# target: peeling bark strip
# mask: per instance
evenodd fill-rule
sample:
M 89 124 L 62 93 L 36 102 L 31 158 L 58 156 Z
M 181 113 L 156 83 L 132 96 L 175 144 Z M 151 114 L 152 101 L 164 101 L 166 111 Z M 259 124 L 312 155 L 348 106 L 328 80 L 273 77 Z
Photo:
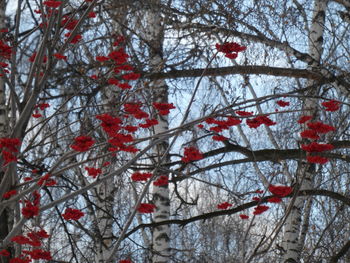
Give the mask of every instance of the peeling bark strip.
M 308 223 L 309 218 L 305 217 L 310 214 L 309 211 L 304 211 L 305 198 L 297 198 L 289 203 L 289 211 L 287 211 L 287 218 L 285 222 L 284 234 L 282 242 L 282 246 L 285 251 L 282 262 L 299 262 L 301 255 L 301 249 L 305 245 L 300 242 L 303 235 L 301 227 L 302 227 L 302 216 L 304 216 L 304 226 L 309 224 Z M 308 52 L 313 61 L 309 61 L 308 66 L 308 70 L 315 70 L 320 64 L 321 57 L 323 52 L 323 38 L 325 18 L 325 14 L 327 6 L 327 0 L 314 0 L 314 8 L 309 35 Z M 313 179 L 315 171 L 315 164 L 306 164 L 300 161 L 296 175 L 296 179 L 301 182 L 300 189 L 313 189 Z M 312 98 L 306 98 L 303 107 L 303 115 L 317 116 L 317 101 L 311 97 L 318 95 L 320 88 L 310 90 L 307 94 Z M 309 79 L 307 82 L 307 86 L 318 84 L 314 81 Z M 307 209 L 311 209 L 311 204 Z
M 161 5 L 160 0 L 150 0 L 146 7 L 145 18 L 144 37 L 149 47 L 149 64 L 151 72 L 157 73 L 162 71 L 164 63 L 162 54 L 164 34 L 161 16 L 159 16 L 159 9 Z M 152 263 L 162 263 L 169 262 L 170 254 L 170 228 L 168 224 L 163 226 L 152 228 Z M 165 186 L 153 186 L 152 191 L 153 203 L 156 207 L 155 211 L 153 214 L 153 222 L 157 223 L 161 221 L 168 220 L 170 216 L 170 205 L 168 184 Z M 150 88 L 150 96 L 153 102 L 164 103 L 168 103 L 168 88 L 164 79 L 158 79 L 156 78 L 149 84 Z M 160 167 L 157 172 L 155 180 L 160 176 L 169 176 L 169 173 L 162 173 L 162 159 L 164 163 L 168 162 L 169 158 L 163 158 L 167 151 L 168 146 L 168 142 L 165 141 L 152 149 L 155 157 L 154 161 L 154 165 Z M 156 135 L 168 131 L 169 128 L 167 115 L 156 114 L 156 116 L 158 123 L 154 128 L 153 134 Z

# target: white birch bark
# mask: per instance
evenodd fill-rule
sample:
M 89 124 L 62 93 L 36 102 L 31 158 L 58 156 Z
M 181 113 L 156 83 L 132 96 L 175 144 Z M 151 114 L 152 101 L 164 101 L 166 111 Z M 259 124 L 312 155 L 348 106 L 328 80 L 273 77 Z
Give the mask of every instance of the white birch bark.
M 305 218 L 310 213 L 303 213 L 304 204 L 306 199 L 300 197 L 295 199 L 295 203 L 290 203 L 290 212 L 286 220 L 285 225 L 282 246 L 285 252 L 283 259 L 283 262 L 299 262 L 300 260 L 302 244 L 300 244 L 300 237 L 304 237 L 301 231 L 302 221 L 302 214 L 304 214 L 304 225 L 308 218 Z M 309 34 L 309 54 L 316 62 L 320 61 L 323 51 L 323 37 L 325 18 L 325 14 L 327 6 L 327 1 L 323 0 L 314 0 L 313 14 Z M 300 181 L 300 189 L 308 189 L 312 188 L 312 178 L 314 173 L 315 165 L 301 162 L 298 168 L 296 176 L 298 181 Z M 316 101 L 308 97 L 305 101 L 303 106 L 305 110 L 303 112 L 304 115 L 316 115 Z M 318 89 L 314 89 L 306 95 L 315 95 Z M 312 63 L 308 67 L 311 71 L 318 63 Z M 306 86 L 311 86 L 316 83 L 312 81 L 308 81 Z
M 96 249 L 95 262 L 98 263 L 103 263 L 110 257 L 113 234 L 113 204 L 114 200 L 113 195 L 113 191 L 114 187 L 113 178 L 107 180 L 99 185 L 96 190 L 97 197 L 95 202 L 97 207 L 96 212 L 96 216 L 97 226 L 96 224 L 97 231 L 97 235 L 95 238 L 95 251 Z
M 151 72 L 158 72 L 162 70 L 164 62 L 162 56 L 163 28 L 162 21 L 159 10 L 160 4 L 160 0 L 150 0 L 147 9 L 145 16 L 144 36 L 149 46 L 149 64 Z M 170 227 L 167 225 L 157 227 L 153 228 L 152 245 L 152 263 L 163 263 L 169 261 L 170 253 Z M 153 202 L 156 207 L 155 212 L 153 215 L 153 222 L 158 222 L 168 220 L 170 216 L 170 208 L 169 191 L 168 186 L 153 186 L 152 190 Z M 168 103 L 168 91 L 167 86 L 164 80 L 155 80 L 150 83 L 150 91 L 153 103 L 154 102 Z M 167 131 L 169 127 L 167 115 L 157 115 L 158 125 L 155 126 L 153 131 L 155 135 Z M 161 165 L 160 160 L 165 153 L 168 146 L 168 142 L 161 143 L 153 151 L 155 155 L 155 165 Z M 169 176 L 169 173 L 163 173 L 161 168 L 157 171 L 157 176 Z
M 300 248 L 302 247 L 299 243 L 299 239 L 301 227 L 303 209 L 305 198 L 299 198 L 301 197 L 295 199 L 294 203 L 290 202 L 289 206 L 291 206 L 289 214 L 285 222 L 283 239 L 282 246 L 285 252 L 283 259 L 283 262 L 293 263 L 294 262 L 300 262 L 300 257 L 301 253 Z M 313 172 L 314 165 L 309 165 L 304 163 L 301 164 L 297 173 L 297 177 L 302 179 L 301 189 L 309 189 L 312 185 L 311 179 Z
M 95 215 L 96 217 L 96 223 L 95 252 L 96 250 L 95 261 L 97 263 L 102 263 L 106 262 L 111 255 L 112 244 L 113 240 L 113 222 L 114 214 L 113 210 L 114 198 L 115 187 L 114 178 L 112 177 L 97 186 L 95 190 L 96 198 L 95 197 L 96 211 Z M 113 106 L 117 104 L 118 90 L 112 86 L 108 86 L 101 90 L 102 103 L 104 106 L 104 111 L 109 113 L 114 111 Z M 102 166 L 102 162 L 99 162 L 98 166 L 101 167 Z M 110 166 L 113 167 L 113 162 Z

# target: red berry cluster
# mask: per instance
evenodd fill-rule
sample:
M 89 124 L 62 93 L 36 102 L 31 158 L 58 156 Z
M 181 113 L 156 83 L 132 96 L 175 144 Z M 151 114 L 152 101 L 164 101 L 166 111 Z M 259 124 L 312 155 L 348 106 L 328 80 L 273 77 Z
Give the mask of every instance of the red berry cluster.
M 169 114 L 171 109 L 175 109 L 176 107 L 172 104 L 174 103 L 161 103 L 153 102 L 153 107 L 159 111 L 157 112 L 161 115 L 167 115 Z
M 255 207 L 254 210 L 253 214 L 256 215 L 262 214 L 263 213 L 269 209 L 269 206 L 263 205 L 259 205 Z
M 262 116 L 258 116 L 252 119 L 247 119 L 246 121 L 247 125 L 251 128 L 257 128 L 263 124 L 267 126 L 272 126 L 276 124 L 276 122 L 274 122 L 266 115 L 260 115 Z
M 89 167 L 85 167 L 85 170 L 89 173 L 87 174 L 93 178 L 97 178 L 96 177 L 103 172 L 102 171 L 100 168 Z
M 4 163 L 3 165 L 6 165 L 11 162 L 15 162 L 17 161 L 17 157 L 13 154 L 16 153 L 18 152 L 17 146 L 18 148 L 21 144 L 21 141 L 17 138 L 0 138 L 0 148 Z
M 85 215 L 84 214 L 84 213 L 78 209 L 68 208 L 66 208 L 64 214 L 63 212 L 62 217 L 66 220 L 78 220 Z
M 293 192 L 293 188 L 288 186 L 274 185 L 270 184 L 268 188 L 270 192 L 278 197 L 284 197 L 289 195 Z
M 42 112 L 43 111 L 47 108 L 50 107 L 50 104 L 46 103 L 39 103 L 41 104 L 37 104 L 34 108 L 35 108 L 34 114 L 33 112 L 32 117 L 37 118 L 43 117 L 41 116 L 43 115 L 39 112 L 39 108 Z
M 232 204 L 227 202 L 224 202 L 217 205 L 218 210 L 219 209 L 224 210 L 229 209 L 227 208 L 234 206 Z
M 290 105 L 290 103 L 286 101 L 280 100 L 276 101 L 276 103 L 281 107 L 286 107 Z
M 197 148 L 193 147 L 185 147 L 184 152 L 184 157 L 182 159 L 183 162 L 188 163 L 192 161 L 200 160 L 203 159 L 203 155 Z
M 159 176 L 156 181 L 153 182 L 153 185 L 160 187 L 161 186 L 167 186 L 169 182 L 168 180 L 169 180 L 167 176 L 161 175 L 163 176 Z
M 41 241 L 47 238 L 51 235 L 48 235 L 46 231 L 42 229 L 43 230 L 29 232 L 25 235 L 20 235 L 12 237 L 11 241 L 20 245 L 25 245 L 33 247 L 31 250 L 22 250 L 22 254 L 18 257 L 12 258 L 10 260 L 11 263 L 15 263 L 32 262 L 32 260 L 41 259 L 46 260 L 50 260 L 52 259 L 50 251 L 46 251 L 37 247 L 43 246 L 42 245 Z M 8 257 L 10 256 L 10 254 L 7 250 L 3 249 L 5 250 L 0 251 L 0 255 Z M 35 249 L 33 248 L 36 247 Z
M 71 145 L 71 148 L 75 150 L 75 151 L 82 152 L 88 151 L 90 148 L 95 142 L 90 136 L 79 136 L 74 139 L 74 144 Z
M 152 177 L 154 175 L 151 173 L 146 173 L 136 172 L 131 175 L 131 180 L 136 181 L 146 181 Z
M 44 5 L 50 8 L 57 8 L 63 3 L 60 1 L 44 1 L 43 4 Z
M 329 111 L 332 112 L 336 111 L 340 109 L 340 103 L 339 101 L 331 100 L 330 101 L 322 102 L 321 105 L 325 107 L 325 111 Z
M 242 46 L 235 42 L 226 42 L 222 44 L 216 44 L 216 48 L 218 52 L 220 52 L 225 53 L 225 57 L 232 59 L 238 58 L 237 57 L 239 52 L 245 51 L 247 47 L 243 46 Z
M 101 121 L 101 126 L 104 131 L 105 132 L 111 137 L 118 132 L 121 128 L 122 121 L 120 118 L 111 116 L 112 115 L 108 114 L 104 113 L 106 114 L 97 115 L 96 118 L 97 119 Z
M 141 213 L 153 213 L 156 207 L 154 204 L 145 203 L 141 203 L 137 209 L 138 212 Z
M 242 122 L 241 120 L 231 116 L 229 116 L 224 120 L 219 120 L 212 118 L 208 118 L 204 121 L 208 124 L 213 124 L 217 125 L 209 128 L 210 131 L 218 132 L 222 132 L 224 130 L 228 130 L 230 126 L 231 127 L 237 125 L 238 125 Z

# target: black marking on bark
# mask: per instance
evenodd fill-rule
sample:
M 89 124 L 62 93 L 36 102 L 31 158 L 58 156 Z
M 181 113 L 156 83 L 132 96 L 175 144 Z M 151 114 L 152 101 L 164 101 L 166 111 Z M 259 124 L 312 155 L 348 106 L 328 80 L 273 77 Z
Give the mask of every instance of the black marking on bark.
M 156 242 L 157 241 L 164 240 L 169 241 L 170 240 L 169 236 L 165 233 L 164 233 L 160 234 L 160 235 L 155 237 Z

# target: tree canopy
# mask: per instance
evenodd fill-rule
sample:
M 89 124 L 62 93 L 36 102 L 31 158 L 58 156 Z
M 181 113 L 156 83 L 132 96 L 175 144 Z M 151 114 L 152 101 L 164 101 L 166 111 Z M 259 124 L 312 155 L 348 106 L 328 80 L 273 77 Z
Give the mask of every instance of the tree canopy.
M 350 2 L 345 0 L 228 1 L 224 0 L 162 1 L 65 0 L 39 1 L 0 1 L 0 263 L 56 262 L 126 263 L 135 262 L 350 262 L 349 187 L 350 138 L 349 123 Z

